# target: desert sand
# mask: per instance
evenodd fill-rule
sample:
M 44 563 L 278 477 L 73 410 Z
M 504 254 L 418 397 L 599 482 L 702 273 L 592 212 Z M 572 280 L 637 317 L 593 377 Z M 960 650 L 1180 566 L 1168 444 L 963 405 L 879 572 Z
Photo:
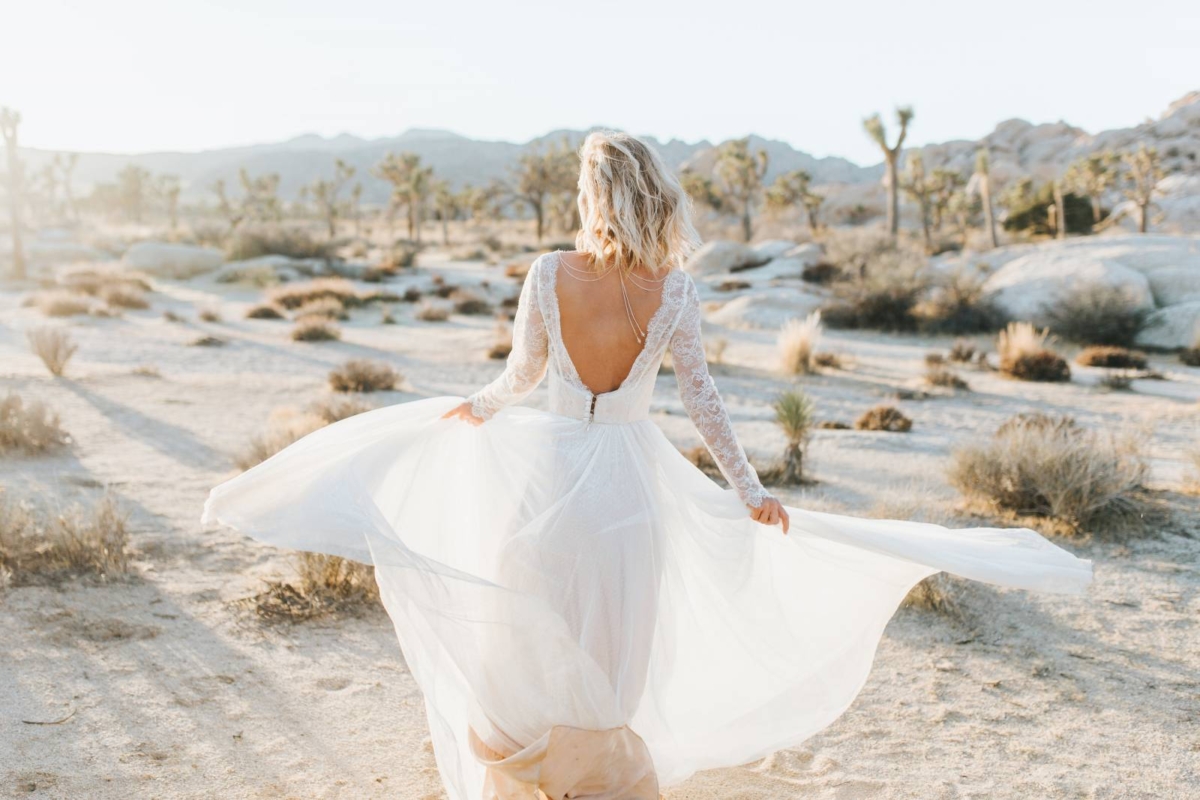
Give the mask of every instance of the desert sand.
M 11 496 L 86 502 L 109 490 L 131 514 L 134 566 L 130 577 L 105 585 L 87 581 L 0 590 L 0 787 L 5 796 L 61 798 L 395 798 L 433 800 L 443 796 L 428 741 L 421 697 L 382 611 L 289 624 L 266 624 L 244 603 L 270 580 L 290 577 L 291 557 L 225 529 L 203 528 L 198 521 L 208 488 L 235 473 L 233 459 L 280 405 L 301 407 L 325 393 L 328 370 L 353 357 L 386 360 L 405 376 L 400 390 L 368 396 L 378 404 L 469 392 L 499 373 L 503 363 L 486 359 L 495 321 L 456 315 L 441 323 L 415 321 L 410 303 L 392 307 L 399 325 L 380 326 L 378 308 L 355 311 L 341 342 L 293 343 L 289 323 L 242 318 L 262 291 L 198 280 L 156 280 L 150 310 L 64 322 L 80 347 L 64 378 L 52 379 L 26 346 L 25 330 L 48 323 L 14 290 L 0 293 L 0 390 L 43 401 L 60 414 L 73 443 L 56 454 L 0 458 L 0 483 Z M 911 434 L 821 430 L 811 446 L 814 485 L 781 493 L 788 505 L 851 513 L 963 519 L 944 473 L 952 447 L 987 433 L 1019 410 L 1069 413 L 1091 427 L 1142 426 L 1151 436 L 1151 488 L 1164 516 L 1139 535 L 1055 540 L 1095 564 L 1095 582 L 1085 597 L 1064 597 L 958 584 L 959 614 L 902 608 L 886 630 L 869 683 L 848 714 L 810 741 L 755 763 L 695 776 L 665 792 L 669 800 L 765 800 L 777 798 L 1183 798 L 1200 796 L 1200 521 L 1183 452 L 1200 438 L 1200 370 L 1158 355 L 1151 362 L 1168 380 L 1135 382 L 1130 392 L 1110 392 L 1095 385 L 1100 371 L 1080 368 L 1069 385 L 1020 384 L 986 371 L 963 371 L 973 390 L 895 401 L 915 421 Z M 823 419 L 851 420 L 868 407 L 917 385 L 926 351 L 948 348 L 951 338 L 827 331 L 822 348 L 847 358 L 847 368 L 801 379 Z M 774 333 L 711 327 L 705 335 L 729 342 L 715 374 L 747 450 L 760 463 L 777 457 L 781 448 L 769 403 L 785 382 L 775 370 Z M 493 299 L 514 293 L 516 284 L 493 267 L 435 256 L 387 288 L 428 287 L 434 274 L 460 286 L 488 280 Z M 678 402 L 673 375 L 664 371 L 654 397 L 654 417 L 681 449 L 700 443 Z M 228 340 L 224 347 L 188 347 L 202 333 Z M 198 322 L 196 312 L 218 309 L 222 322 Z M 158 377 L 135 373 L 142 365 L 158 369 Z M 186 321 L 163 320 L 170 309 Z

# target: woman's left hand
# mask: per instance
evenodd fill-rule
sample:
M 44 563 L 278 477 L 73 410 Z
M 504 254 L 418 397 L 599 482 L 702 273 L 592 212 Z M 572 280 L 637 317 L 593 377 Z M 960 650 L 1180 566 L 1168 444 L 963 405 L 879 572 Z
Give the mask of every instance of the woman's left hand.
M 484 423 L 485 419 L 476 415 L 473 410 L 470 402 L 464 402 L 443 415 L 441 419 L 460 419 L 465 421 L 474 426 L 478 426 Z
M 756 521 L 766 525 L 773 525 L 782 523 L 783 533 L 788 534 L 790 519 L 784 506 L 776 499 L 768 496 L 759 507 L 750 507 L 750 517 Z

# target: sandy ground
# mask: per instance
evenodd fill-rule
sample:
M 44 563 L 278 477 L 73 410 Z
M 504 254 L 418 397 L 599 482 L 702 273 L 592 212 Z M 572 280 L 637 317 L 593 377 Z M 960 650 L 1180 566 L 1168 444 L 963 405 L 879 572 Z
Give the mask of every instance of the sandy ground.
M 324 393 L 327 371 L 352 356 L 388 359 L 406 375 L 402 391 L 375 396 L 378 403 L 470 391 L 498 373 L 501 364 L 484 358 L 495 322 L 458 316 L 443 324 L 414 322 L 410 305 L 395 306 L 400 325 L 380 326 L 378 310 L 357 311 L 339 343 L 293 343 L 288 323 L 241 319 L 257 292 L 200 281 L 158 284 L 153 308 L 116 319 L 83 318 L 66 322 L 81 347 L 64 379 L 51 379 L 26 348 L 24 330 L 45 323 L 13 290 L 0 294 L 0 389 L 45 401 L 59 412 L 75 443 L 55 456 L 0 459 L 0 482 L 10 494 L 63 502 L 93 499 L 107 487 L 132 514 L 135 575 L 117 584 L 13 589 L 0 594 L 0 794 L 68 798 L 442 798 L 426 732 L 421 698 L 382 612 L 294 625 L 264 625 L 236 601 L 260 591 L 263 579 L 289 575 L 289 557 L 227 530 L 202 528 L 197 520 L 207 489 L 233 473 L 232 459 L 277 406 L 301 406 Z M 1200 520 L 1195 499 L 1177 491 L 1188 478 L 1182 451 L 1200 440 L 1200 372 L 1162 358 L 1168 381 L 1138 381 L 1132 392 L 1112 393 L 1094 387 L 1096 373 L 1083 369 L 1071 385 L 1028 385 L 969 371 L 973 392 L 898 403 L 916 422 L 910 435 L 821 430 L 811 451 L 817 485 L 784 494 L 789 504 L 866 514 L 879 505 L 947 510 L 955 497 L 943 476 L 950 449 L 1024 409 L 1068 412 L 1091 426 L 1136 425 L 1152 431 L 1152 480 L 1173 521 L 1137 540 L 1059 542 L 1096 563 L 1096 582 L 1087 597 L 1068 598 L 964 585 L 961 619 L 906 608 L 888 626 L 870 682 L 848 714 L 806 744 L 743 767 L 700 774 L 666 792 L 670 800 L 805 798 L 1200 798 Z M 804 380 L 823 418 L 849 420 L 921 375 L 924 353 L 950 340 L 831 333 L 823 347 L 853 358 L 853 369 Z M 706 335 L 729 339 L 718 379 L 748 450 L 762 462 L 779 450 L 768 402 L 783 383 L 773 371 L 773 335 L 712 329 Z M 679 405 L 672 375 L 663 374 L 654 400 L 655 417 L 680 447 L 699 443 Z M 456 284 L 491 278 L 495 294 L 514 288 L 483 265 L 441 262 L 406 280 L 425 286 L 437 272 Z M 225 348 L 187 347 L 203 331 L 229 339 Z M 220 308 L 225 323 L 195 322 L 197 308 Z M 185 314 L 190 323 L 165 322 L 166 308 Z M 156 366 L 161 378 L 133 374 L 140 365 Z

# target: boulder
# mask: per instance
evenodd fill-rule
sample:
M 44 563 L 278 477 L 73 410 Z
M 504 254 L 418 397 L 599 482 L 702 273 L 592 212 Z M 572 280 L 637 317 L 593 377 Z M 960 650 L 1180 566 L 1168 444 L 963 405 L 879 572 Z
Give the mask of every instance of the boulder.
M 794 242 L 786 240 L 767 240 L 754 245 L 753 249 L 755 253 L 765 259 L 775 259 L 796 248 L 797 244 Z
M 984 297 L 1013 319 L 1033 322 L 1037 325 L 1048 325 L 1047 310 L 1073 293 L 1094 286 L 1106 287 L 1123 291 L 1132 309 L 1152 310 L 1155 306 L 1149 283 L 1145 275 L 1114 260 L 1086 256 L 1060 248 L 1031 253 L 1007 263 L 985 281 L 983 288 Z
M 692 255 L 682 268 L 694 277 L 701 277 L 715 274 L 728 273 L 735 270 L 762 264 L 769 260 L 758 253 L 752 248 L 744 244 L 725 240 L 714 240 L 705 244 Z
M 825 298 L 815 293 L 794 287 L 779 287 L 768 290 L 751 291 L 726 303 L 715 311 L 706 316 L 709 321 L 729 328 L 746 329 L 778 330 L 786 321 L 796 318 L 802 319 L 825 303 Z
M 1197 342 L 1200 338 L 1200 300 L 1167 306 L 1152 313 L 1147 320 L 1147 324 L 1136 340 L 1137 346 L 1152 349 L 1176 349 L 1196 346 Z
M 1192 266 L 1168 267 L 1152 270 L 1145 273 L 1156 302 L 1161 307 L 1196 301 L 1200 301 L 1200 264 Z
M 220 267 L 224 260 L 222 253 L 214 248 L 149 241 L 132 245 L 124 254 L 123 261 L 125 266 L 157 277 L 183 279 L 210 272 Z

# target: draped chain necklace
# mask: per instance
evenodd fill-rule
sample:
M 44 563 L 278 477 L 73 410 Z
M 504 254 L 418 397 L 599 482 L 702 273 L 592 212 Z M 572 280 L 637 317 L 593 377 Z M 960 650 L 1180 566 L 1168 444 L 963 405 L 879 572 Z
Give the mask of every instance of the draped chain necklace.
M 626 283 L 626 279 L 642 292 L 650 292 L 661 286 L 667 278 L 649 279 L 635 275 L 614 265 L 607 266 L 600 270 L 584 270 L 571 266 L 560 253 L 559 260 L 566 272 L 573 278 L 582 282 L 596 282 L 602 280 L 615 270 L 617 272 L 624 308 L 636 340 L 641 345 L 645 344 L 647 332 L 638 321 L 632 305 Z

